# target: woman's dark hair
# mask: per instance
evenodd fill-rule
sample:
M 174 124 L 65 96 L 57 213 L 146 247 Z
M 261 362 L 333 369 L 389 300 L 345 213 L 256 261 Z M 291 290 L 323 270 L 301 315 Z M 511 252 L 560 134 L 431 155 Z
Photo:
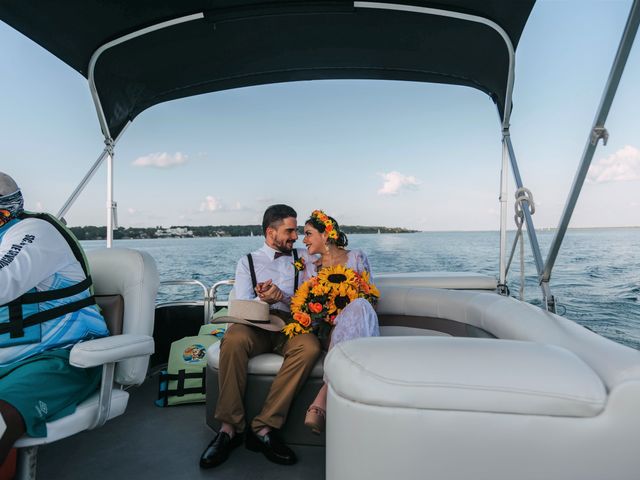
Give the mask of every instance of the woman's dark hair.
M 327 241 L 328 243 L 332 243 L 341 248 L 347 247 L 348 243 L 348 239 L 345 233 L 342 232 L 338 223 L 333 217 L 327 216 L 333 224 L 334 228 L 338 234 L 338 238 L 336 239 L 329 238 Z M 304 224 L 309 224 L 319 231 L 320 233 L 324 233 L 326 229 L 326 225 L 316 217 L 312 215 Z
M 266 237 L 266 231 L 268 227 L 277 228 L 284 219 L 290 217 L 297 218 L 297 212 L 291 207 L 284 204 L 276 204 L 267 208 L 264 214 L 262 224 L 263 233 Z

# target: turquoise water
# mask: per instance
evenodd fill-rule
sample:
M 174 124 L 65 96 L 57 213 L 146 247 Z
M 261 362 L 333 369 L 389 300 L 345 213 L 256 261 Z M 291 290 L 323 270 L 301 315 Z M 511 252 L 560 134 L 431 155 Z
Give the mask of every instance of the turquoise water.
M 566 236 L 551 277 L 551 288 L 559 303 L 559 313 L 615 341 L 640 349 L 640 229 L 633 228 L 615 229 L 590 229 L 570 230 Z M 466 271 L 498 276 L 499 234 L 495 232 L 425 232 L 415 234 L 351 235 L 349 247 L 362 249 L 368 254 L 374 273 L 420 271 Z M 233 277 L 236 261 L 243 255 L 260 247 L 263 241 L 261 237 L 236 237 L 232 238 L 210 238 L 131 240 L 116 241 L 114 245 L 145 250 L 157 260 L 161 280 L 198 279 L 209 286 L 218 281 Z M 541 304 L 541 294 L 531 253 L 527 243 L 525 250 L 525 299 L 537 305 Z M 196 289 L 181 287 L 163 287 L 159 296 L 160 300 L 183 298 L 202 298 L 202 293 Z M 520 273 L 517 253 L 507 280 L 513 296 L 518 294 Z M 539 232 L 539 239 L 544 259 L 554 232 Z M 82 242 L 87 249 L 102 247 L 104 242 Z

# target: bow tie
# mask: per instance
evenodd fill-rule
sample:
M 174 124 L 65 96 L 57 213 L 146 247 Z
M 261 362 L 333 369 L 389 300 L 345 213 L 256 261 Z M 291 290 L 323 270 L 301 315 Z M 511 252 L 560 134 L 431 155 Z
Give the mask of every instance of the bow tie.
M 288 252 L 275 252 L 274 256 L 274 260 L 277 259 L 282 256 L 291 256 L 292 254 L 290 251 Z

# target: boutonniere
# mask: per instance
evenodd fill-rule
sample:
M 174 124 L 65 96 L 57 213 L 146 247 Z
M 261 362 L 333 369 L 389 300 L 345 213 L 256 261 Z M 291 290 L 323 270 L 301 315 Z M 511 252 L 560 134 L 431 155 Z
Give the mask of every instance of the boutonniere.
M 295 270 L 299 272 L 305 269 L 305 262 L 304 258 L 299 258 L 297 261 L 293 262 L 293 263 Z

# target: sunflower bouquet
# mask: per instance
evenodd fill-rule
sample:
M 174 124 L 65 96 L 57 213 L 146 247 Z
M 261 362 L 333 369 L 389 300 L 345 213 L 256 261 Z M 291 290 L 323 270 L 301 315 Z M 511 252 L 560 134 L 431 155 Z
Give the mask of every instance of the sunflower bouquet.
M 371 281 L 369 273 L 365 271 L 358 273 L 341 265 L 324 268 L 315 276 L 303 283 L 294 294 L 291 303 L 292 320 L 281 330 L 289 338 L 302 334 L 314 332 L 322 339 L 328 336 L 338 314 L 352 301 L 357 298 L 364 298 L 374 305 L 381 294 Z

